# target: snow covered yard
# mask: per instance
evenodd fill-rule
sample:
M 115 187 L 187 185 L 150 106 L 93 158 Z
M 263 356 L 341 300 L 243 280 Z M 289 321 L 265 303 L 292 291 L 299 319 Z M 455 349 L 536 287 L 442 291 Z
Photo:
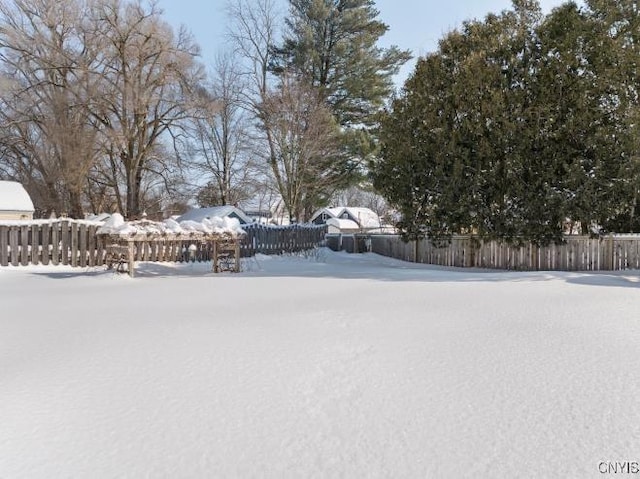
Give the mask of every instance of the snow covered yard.
M 441 269 L 403 263 L 374 255 L 344 255 L 322 250 L 318 257 L 260 258 L 246 261 L 244 273 L 213 275 L 208 264 L 140 264 L 135 279 L 98 269 L 36 267 L 0 269 L 0 478 L 50 478 L 373 477 L 601 477 L 599 461 L 640 462 L 640 279 L 638 274 L 512 273 Z

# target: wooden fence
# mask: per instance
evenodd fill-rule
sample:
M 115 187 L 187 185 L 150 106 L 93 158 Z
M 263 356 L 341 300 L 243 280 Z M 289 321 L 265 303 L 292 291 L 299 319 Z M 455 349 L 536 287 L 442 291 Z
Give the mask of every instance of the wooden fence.
M 367 250 L 406 261 L 445 266 L 486 268 L 512 270 L 612 271 L 617 270 L 640 269 L 640 236 L 626 235 L 611 235 L 599 238 L 567 236 L 564 244 L 541 247 L 530 245 L 518 247 L 497 241 L 479 241 L 467 236 L 455 236 L 446 247 L 437 247 L 427 240 L 405 243 L 396 235 L 344 235 L 339 244 L 353 251 L 360 252 Z M 0 224 L 0 266 L 37 264 L 68 265 L 82 267 L 103 265 L 106 257 L 104 238 L 96 234 L 99 224 L 65 219 L 64 221 L 37 221 L 25 223 Z M 276 254 L 306 250 L 324 244 L 326 228 L 321 226 L 294 225 L 289 227 L 274 227 L 258 225 L 250 225 L 244 228 L 247 233 L 241 244 L 241 256 L 246 257 L 259 253 Z M 211 251 L 198 242 L 196 252 L 189 252 L 190 240 L 171 241 L 167 240 L 137 245 L 135 253 L 135 261 L 211 261 Z
M 257 253 L 270 254 L 292 253 L 311 249 L 324 244 L 327 229 L 326 225 L 309 225 L 275 226 L 253 225 L 246 226 L 242 225 L 247 234 L 241 245 L 241 256 L 252 256 Z
M 454 236 L 448 246 L 436 247 L 427 239 L 419 241 L 403 242 L 400 237 L 392 235 L 374 235 L 369 237 L 370 251 L 383 255 L 407 261 L 433 265 L 527 271 L 612 271 L 634 269 L 640 269 L 640 236 L 628 235 L 610 235 L 599 238 L 593 238 L 581 236 L 566 236 L 564 244 L 541 247 L 529 244 L 520 247 L 497 241 L 480 241 L 468 236 Z
M 75 220 L 37 220 L 32 222 L 0 224 L 0 266 L 39 265 L 70 265 L 76 267 L 88 267 L 104 265 L 106 256 L 105 238 L 97 234 L 99 224 Z M 243 227 L 247 233 L 241 244 L 241 256 L 246 257 L 259 253 L 268 254 L 277 254 L 311 249 L 323 243 L 326 231 L 324 227 L 300 225 L 295 225 L 288 227 L 275 227 L 256 225 Z M 211 250 L 199 242 L 193 242 L 197 247 L 196 251 L 189 252 L 190 240 L 168 240 L 136 244 L 135 261 L 211 261 Z

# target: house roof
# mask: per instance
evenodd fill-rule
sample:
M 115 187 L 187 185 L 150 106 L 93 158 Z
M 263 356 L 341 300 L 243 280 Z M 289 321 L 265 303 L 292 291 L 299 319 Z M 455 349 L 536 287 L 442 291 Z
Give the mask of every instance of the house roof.
M 380 216 L 370 209 L 361 207 L 345 207 L 344 210 L 348 212 L 359 224 L 361 228 L 379 228 L 381 224 Z
M 358 227 L 363 229 L 378 228 L 380 227 L 381 223 L 380 217 L 375 212 L 368 208 L 360 207 L 335 207 L 331 208 L 324 208 L 315 212 L 311 219 L 313 221 L 324 212 L 332 218 L 339 218 L 346 212 L 359 224 Z
M 323 208 L 316 211 L 312 216 L 310 221 L 312 222 L 319 216 L 324 213 L 328 214 L 331 218 L 338 218 L 343 211 L 345 207 L 334 207 L 332 208 Z
M 338 218 L 345 208 L 343 207 L 333 207 L 331 208 L 325 208 L 324 211 L 325 211 L 333 217 Z
M 335 218 L 329 218 L 326 223 L 327 225 L 335 227 L 341 230 L 358 230 L 360 229 L 359 225 L 355 222 L 351 220 L 347 219 Z
M 28 193 L 20 183 L 12 181 L 0 181 L 0 210 L 7 211 L 15 211 L 34 212 L 34 207 L 31 199 Z
M 231 205 L 227 205 L 223 206 L 219 206 L 206 208 L 199 208 L 193 209 L 180 216 L 177 220 L 178 222 L 187 221 L 191 221 L 202 222 L 202 220 L 217 217 L 221 218 L 233 216 L 238 218 L 241 224 L 249 224 L 253 222 L 243 211 L 238 208 Z

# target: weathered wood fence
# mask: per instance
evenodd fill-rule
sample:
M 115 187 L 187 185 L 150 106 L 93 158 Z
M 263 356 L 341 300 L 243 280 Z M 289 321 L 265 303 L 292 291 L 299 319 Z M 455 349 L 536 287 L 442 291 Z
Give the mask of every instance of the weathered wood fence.
M 76 220 L 37 220 L 32 222 L 0 224 L 0 266 L 39 265 L 68 265 L 80 267 L 104 265 L 106 256 L 105 237 L 96 234 L 100 224 Z M 241 257 L 248 257 L 257 253 L 270 254 L 277 254 L 311 249 L 323 243 L 326 228 L 317 226 L 297 225 L 286 227 L 274 227 L 258 225 L 249 225 L 244 228 L 247 234 L 243 239 L 241 245 Z M 211 249 L 199 242 L 184 240 L 168 240 L 157 240 L 136 244 L 135 261 L 169 262 L 196 261 L 211 261 Z M 196 244 L 196 251 L 188 251 L 191 244 Z
M 453 237 L 450 244 L 443 247 L 434 246 L 429 240 L 403 242 L 399 236 L 391 235 L 375 235 L 365 238 L 355 236 L 354 243 L 360 251 L 364 250 L 363 241 L 368 241 L 367 249 L 378 254 L 406 261 L 443 266 L 468 267 L 525 271 L 611 271 L 633 269 L 640 269 L 640 236 L 628 235 L 610 235 L 599 238 L 593 238 L 582 236 L 566 236 L 564 244 L 541 247 L 529 244 L 520 247 L 497 241 L 479 241 L 469 236 L 459 236 Z
M 75 266 L 94 266 L 104 263 L 104 245 L 96 234 L 98 225 L 74 221 L 35 221 L 31 223 L 4 225 L 0 224 L 0 266 L 6 266 L 10 264 L 14 266 L 31 264 L 56 265 L 61 264 Z
M 324 225 L 306 225 L 274 226 L 254 225 L 246 226 L 242 225 L 247 234 L 241 245 L 241 256 L 252 256 L 257 253 L 270 254 L 292 253 L 311 249 L 324 244 L 327 227 Z

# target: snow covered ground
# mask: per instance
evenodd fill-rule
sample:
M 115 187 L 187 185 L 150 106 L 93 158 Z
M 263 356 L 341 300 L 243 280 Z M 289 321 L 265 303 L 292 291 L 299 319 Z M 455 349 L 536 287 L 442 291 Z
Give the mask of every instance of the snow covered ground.
M 25 478 L 402 477 L 601 477 L 602 462 L 640 462 L 640 278 L 638 274 L 511 273 L 444 269 L 403 263 L 373 255 L 347 255 L 321 250 L 317 256 L 247 260 L 244 273 L 212 275 L 209 264 L 141 264 L 134 279 L 98 269 L 55 267 L 0 268 L 0 478 Z

